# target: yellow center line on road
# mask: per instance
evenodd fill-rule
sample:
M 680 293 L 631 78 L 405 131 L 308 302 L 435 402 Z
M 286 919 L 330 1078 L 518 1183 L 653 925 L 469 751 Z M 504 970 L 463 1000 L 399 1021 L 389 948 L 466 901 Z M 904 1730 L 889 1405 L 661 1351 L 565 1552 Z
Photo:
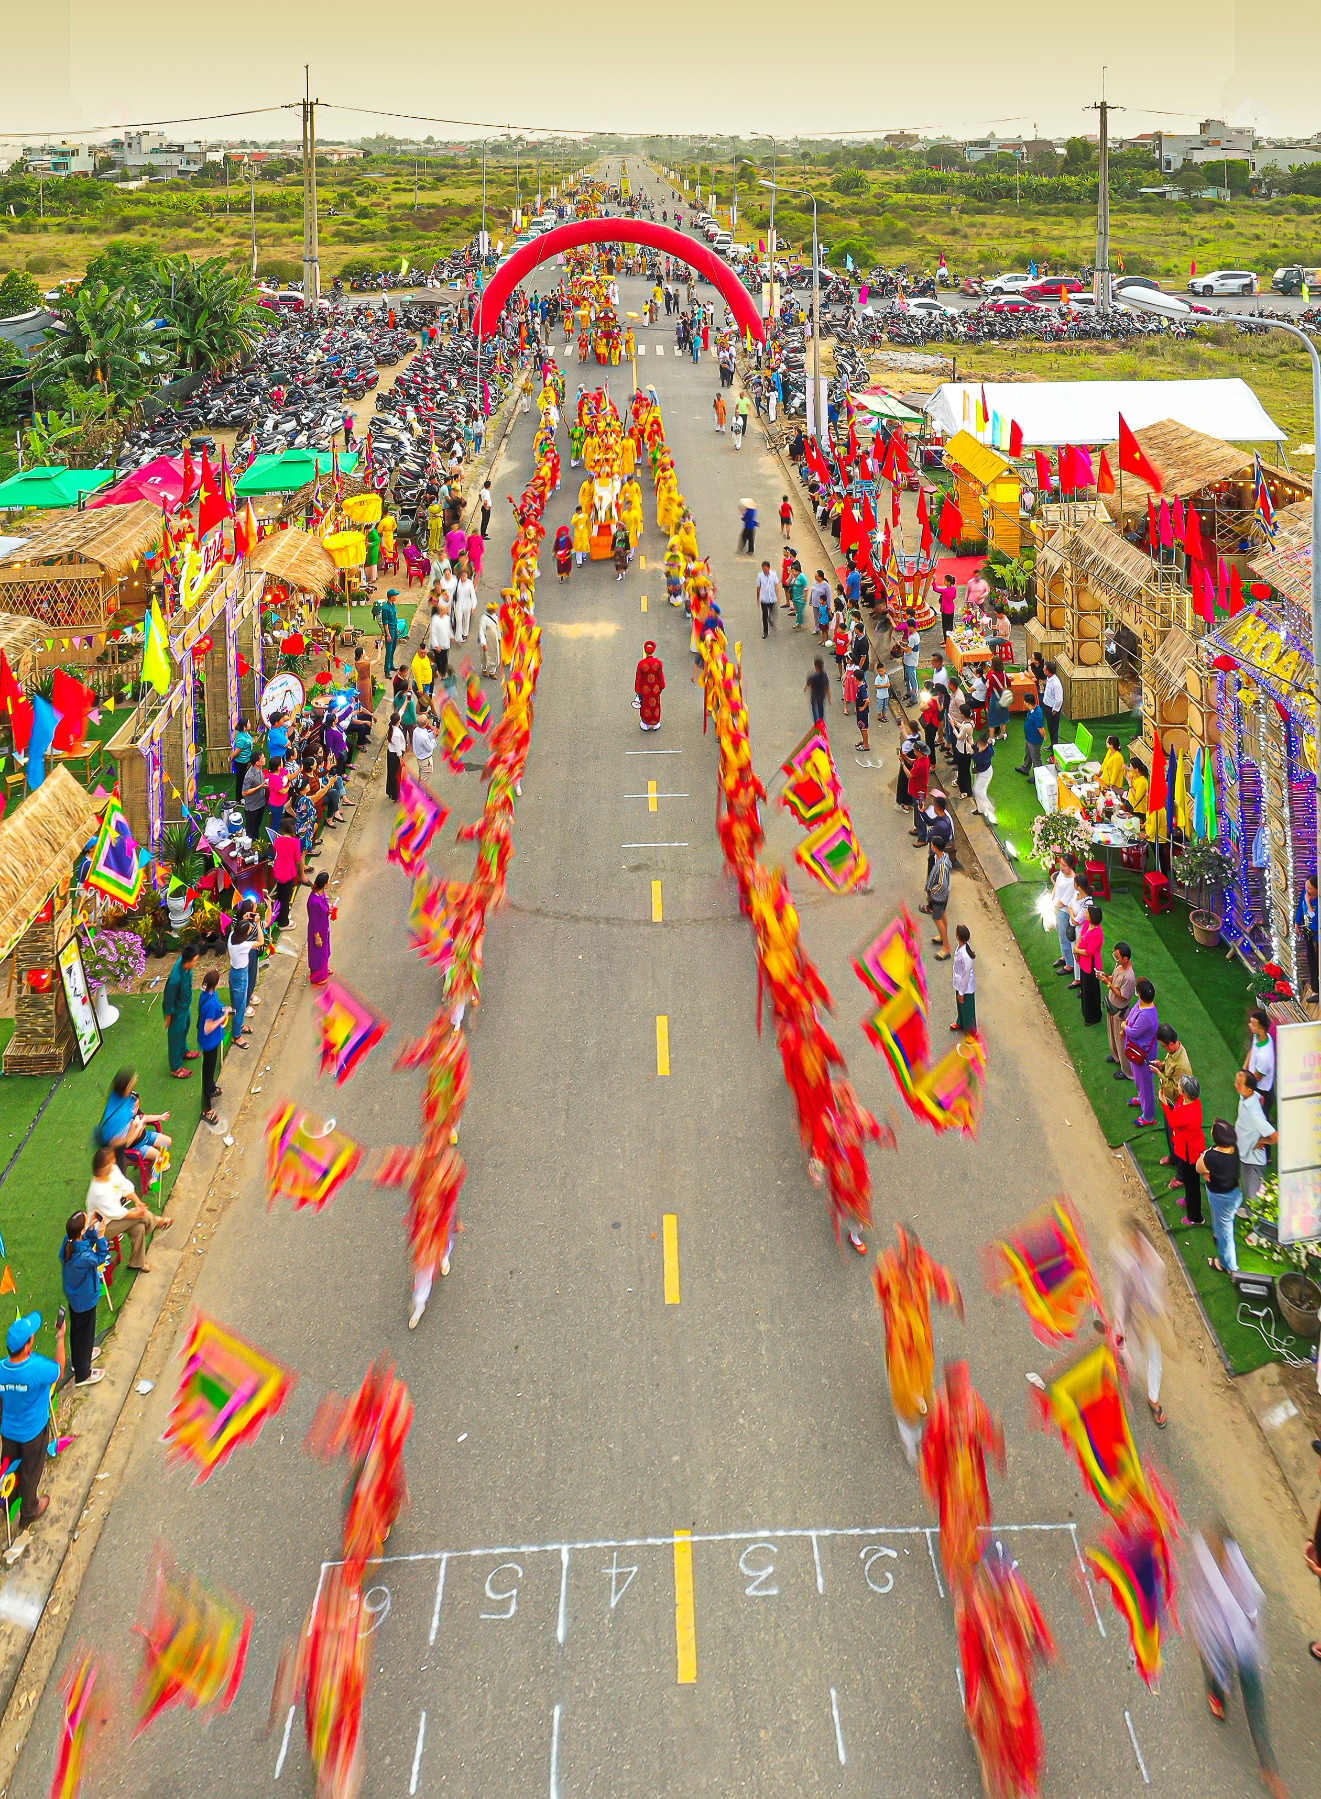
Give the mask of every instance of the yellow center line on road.
M 662 884 L 660 880 L 652 880 L 651 889 L 652 923 L 663 923 Z
M 670 1071 L 669 1021 L 668 1015 L 656 1015 L 656 1038 L 657 1072 L 658 1077 L 669 1077 Z
M 648 596 L 644 594 L 640 598 L 640 608 L 641 612 L 646 612 L 649 610 L 648 601 Z
M 693 1573 L 692 1534 L 690 1530 L 676 1529 L 674 1535 L 677 1677 L 679 1684 L 694 1684 L 697 1678 L 697 1656 Z
M 666 1305 L 678 1305 L 681 1299 L 680 1284 L 677 1214 L 664 1214 L 663 1219 L 663 1242 L 664 1298 Z
M 658 783 L 652 779 L 648 784 L 648 806 L 649 812 L 654 813 L 658 811 Z

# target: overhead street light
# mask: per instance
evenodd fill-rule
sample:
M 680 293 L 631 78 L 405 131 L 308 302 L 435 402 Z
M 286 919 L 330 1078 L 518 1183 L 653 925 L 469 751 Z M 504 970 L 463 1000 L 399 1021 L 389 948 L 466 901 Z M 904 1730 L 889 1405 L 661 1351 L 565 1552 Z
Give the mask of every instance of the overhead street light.
M 813 365 L 811 400 L 808 422 L 820 442 L 822 421 L 817 416 L 821 408 L 820 369 L 819 243 L 818 230 L 818 205 L 816 195 L 806 188 L 793 188 L 762 179 L 758 184 L 776 191 L 788 191 L 809 199 L 812 206 L 813 220 L 812 267 L 812 309 Z M 774 295 L 774 249 L 772 249 L 772 295 Z
M 1321 485 L 1316 477 L 1321 470 L 1314 464 L 1312 491 L 1311 604 L 1311 620 L 1314 694 L 1321 675 L 1321 521 Z M 1313 446 L 1321 439 L 1321 355 L 1311 337 L 1299 327 L 1276 319 L 1255 316 L 1254 323 L 1292 336 L 1303 344 L 1310 358 L 1312 378 Z M 1148 297 L 1148 290 L 1126 289 L 1123 294 L 1124 304 L 1164 316 L 1164 310 L 1159 301 Z M 1321 792 L 1321 704 L 1317 704 L 1315 719 L 1317 786 Z

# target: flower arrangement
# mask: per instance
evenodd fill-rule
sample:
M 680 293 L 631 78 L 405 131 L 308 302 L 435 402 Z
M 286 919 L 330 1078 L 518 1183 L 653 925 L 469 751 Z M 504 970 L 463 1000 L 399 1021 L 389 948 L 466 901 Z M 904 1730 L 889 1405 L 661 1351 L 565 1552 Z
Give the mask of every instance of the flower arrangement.
M 1037 814 L 1032 821 L 1032 860 L 1046 865 L 1061 853 L 1073 852 L 1083 859 L 1090 850 L 1092 841 L 1090 825 L 1079 814 L 1067 811 L 1058 811 L 1051 814 Z
M 109 988 L 123 990 L 130 987 L 144 975 L 146 962 L 143 940 L 137 932 L 129 930 L 94 929 L 85 925 L 81 932 L 83 959 L 89 989 L 93 994 Z
M 1315 1279 L 1321 1274 L 1321 1241 L 1282 1244 L 1278 1243 L 1279 1201 L 1278 1173 L 1271 1173 L 1265 1177 L 1254 1202 L 1244 1241 L 1268 1259 L 1283 1267 L 1293 1267 Z
M 1252 976 L 1251 985 L 1254 992 L 1263 1003 L 1283 999 L 1291 999 L 1294 995 L 1294 989 L 1281 966 L 1274 963 L 1266 963 Z

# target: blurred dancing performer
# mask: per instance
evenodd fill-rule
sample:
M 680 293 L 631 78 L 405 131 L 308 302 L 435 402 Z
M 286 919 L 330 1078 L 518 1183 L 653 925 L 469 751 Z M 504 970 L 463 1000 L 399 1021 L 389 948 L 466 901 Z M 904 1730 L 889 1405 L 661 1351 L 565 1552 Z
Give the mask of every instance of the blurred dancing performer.
M 1264 1784 L 1273 1799 L 1286 1799 L 1286 1790 L 1277 1768 L 1267 1726 L 1264 1690 L 1266 1658 L 1262 1616 L 1264 1597 L 1238 1545 L 1220 1521 L 1194 1537 L 1186 1566 L 1189 1623 L 1203 1664 L 1209 1709 L 1217 1721 L 1225 1720 L 1227 1700 L 1237 1677 Z
M 934 1390 L 934 1350 L 930 1300 L 955 1308 L 963 1318 L 963 1298 L 956 1279 L 927 1253 L 917 1237 L 896 1225 L 898 1244 L 880 1253 L 874 1273 L 875 1293 L 884 1318 L 886 1363 L 895 1420 L 909 1463 L 916 1468 L 924 1420 L 928 1415 Z
M 956 1361 L 945 1364 L 945 1379 L 929 1409 L 928 1424 L 918 1463 L 924 1491 L 938 1511 L 942 1560 L 952 1587 L 956 1589 L 968 1579 L 980 1556 L 979 1532 L 990 1524 L 991 1512 L 985 1460 L 989 1452 L 1003 1476 L 1005 1465 L 1004 1437 L 1000 1426 L 971 1382 L 968 1362 Z
M 1135 1217 L 1128 1218 L 1122 1236 L 1113 1244 L 1112 1255 L 1117 1276 L 1113 1326 L 1116 1354 L 1131 1375 L 1134 1341 L 1140 1339 L 1146 1359 L 1148 1405 L 1156 1425 L 1164 1430 L 1168 1419 L 1159 1401 L 1163 1364 L 1161 1333 L 1166 1327 L 1165 1288 L 1165 1268 L 1161 1257 Z
M 1054 1659 L 1055 1644 L 1035 1596 L 998 1543 L 954 1596 L 968 1726 L 978 1752 L 986 1799 L 1037 1799 L 1044 1767 L 1044 1738 L 1032 1684 L 1036 1661 Z
M 357 1799 L 364 1775 L 362 1724 L 372 1635 L 363 1629 L 364 1610 L 360 1586 L 350 1579 L 343 1565 L 332 1565 L 314 1601 L 311 1618 L 299 1644 L 295 1676 L 297 1693 L 303 1698 L 308 1753 L 317 1772 L 316 1799 Z

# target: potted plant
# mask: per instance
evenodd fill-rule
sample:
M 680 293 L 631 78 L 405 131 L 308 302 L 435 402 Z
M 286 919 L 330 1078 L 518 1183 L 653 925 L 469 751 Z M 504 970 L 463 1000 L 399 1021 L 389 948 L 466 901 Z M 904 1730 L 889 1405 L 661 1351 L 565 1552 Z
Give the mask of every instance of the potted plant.
M 117 1021 L 121 1013 L 109 1002 L 108 989 L 112 986 L 119 989 L 127 988 L 144 974 L 146 961 L 142 938 L 136 931 L 100 929 L 84 926 L 81 934 L 84 966 L 89 990 L 93 996 L 98 1024 L 105 1029 Z
M 1197 942 L 1204 947 L 1214 947 L 1220 942 L 1221 916 L 1208 908 L 1207 901 L 1210 890 L 1223 891 L 1237 875 L 1236 862 L 1215 844 L 1205 839 L 1191 839 L 1174 862 L 1174 876 L 1187 890 L 1195 890 L 1198 903 L 1191 912 L 1190 925 Z

